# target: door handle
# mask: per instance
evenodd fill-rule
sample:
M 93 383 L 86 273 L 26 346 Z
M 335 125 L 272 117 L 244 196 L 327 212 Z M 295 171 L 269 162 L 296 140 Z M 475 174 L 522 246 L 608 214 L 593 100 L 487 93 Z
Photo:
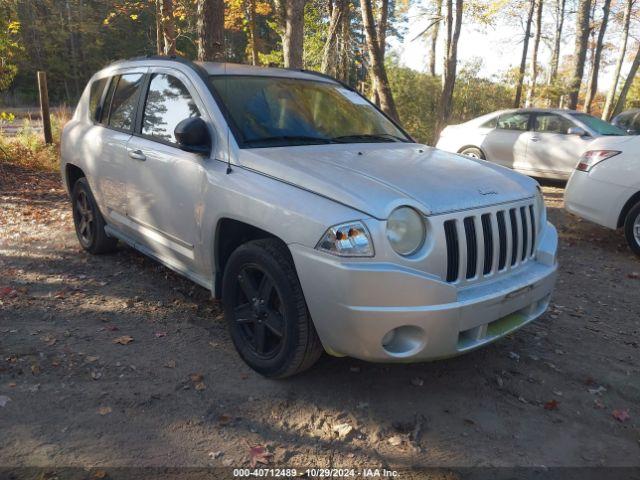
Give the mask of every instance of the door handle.
M 531 137 L 531 141 L 536 142 L 537 142 L 541 139 L 538 137 Z
M 141 161 L 145 161 L 146 157 L 144 153 L 140 150 L 130 150 L 129 153 L 129 157 L 133 159 Z

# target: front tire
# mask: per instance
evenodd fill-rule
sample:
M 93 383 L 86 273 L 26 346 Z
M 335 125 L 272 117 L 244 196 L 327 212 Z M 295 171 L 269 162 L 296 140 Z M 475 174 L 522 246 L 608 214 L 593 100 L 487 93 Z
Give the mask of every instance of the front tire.
M 111 252 L 115 250 L 117 245 L 117 239 L 108 237 L 104 230 L 105 225 L 105 221 L 98 208 L 86 178 L 82 177 L 76 181 L 73 187 L 71 196 L 74 222 L 76 232 L 79 242 L 84 249 L 93 254 L 99 254 Z
M 626 217 L 624 227 L 625 236 L 629 246 L 636 255 L 640 256 L 640 201 L 629 211 Z
M 234 344 L 240 356 L 252 369 L 269 378 L 284 378 L 300 372 L 312 366 L 319 358 L 323 350 L 308 312 L 301 287 L 290 254 L 285 245 L 275 239 L 263 239 L 246 243 L 235 250 L 228 260 L 223 277 L 222 298 L 225 318 Z
M 465 148 L 459 152 L 462 155 L 467 156 L 473 158 L 480 159 L 484 160 L 485 158 L 483 152 L 479 149 L 475 147 L 467 147 Z

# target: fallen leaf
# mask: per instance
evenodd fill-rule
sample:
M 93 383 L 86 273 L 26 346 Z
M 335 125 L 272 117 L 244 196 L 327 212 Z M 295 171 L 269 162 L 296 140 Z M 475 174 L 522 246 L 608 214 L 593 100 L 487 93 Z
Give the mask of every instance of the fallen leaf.
M 203 375 L 199 373 L 193 373 L 189 375 L 189 376 L 192 382 L 197 383 L 202 382 L 203 380 Z
M 99 357 L 97 356 L 87 356 L 85 359 L 87 363 L 92 363 L 98 360 Z
M 165 337 L 167 334 L 167 332 L 156 332 L 155 335 L 158 338 Z
M 33 375 L 39 375 L 41 372 L 40 366 L 36 363 L 35 363 L 31 365 L 31 370 Z
M 92 474 L 92 478 L 95 479 L 103 479 L 107 478 L 107 474 L 105 470 L 97 470 Z
M 231 422 L 232 418 L 230 415 L 226 414 L 222 414 L 218 416 L 218 424 L 221 426 L 225 426 L 229 424 Z
M 605 407 L 604 403 L 599 399 L 595 398 L 597 399 L 594 399 L 594 408 L 600 409 L 604 409 Z
M 412 385 L 417 387 L 421 387 L 424 385 L 424 381 L 423 379 L 418 377 L 415 377 L 411 379 L 411 383 Z
M 103 416 L 111 413 L 112 412 L 112 408 L 108 406 L 103 406 L 98 409 L 98 413 Z
M 210 458 L 215 459 L 222 457 L 224 453 L 221 451 L 212 452 L 214 451 L 210 452 L 209 451 L 208 455 Z
M 620 422 L 624 422 L 630 419 L 630 417 L 628 409 L 617 409 L 612 411 L 612 415 L 614 418 Z
M 393 436 L 388 439 L 388 443 L 393 446 L 397 446 L 401 445 L 403 441 L 401 437 L 399 436 Z
M 164 365 L 165 368 L 174 368 L 176 367 L 176 363 L 175 360 L 171 360 L 167 362 Z
M 0 298 L 5 298 L 5 297 L 9 298 L 13 298 L 17 296 L 18 294 L 17 290 L 11 287 L 7 286 L 0 288 Z
M 124 335 L 126 336 L 121 336 L 114 339 L 113 343 L 117 344 L 126 345 L 130 343 L 134 340 L 132 336 Z
M 205 386 L 204 382 L 199 382 L 195 384 L 195 390 L 200 391 L 202 391 L 206 389 L 206 384 Z
M 640 274 L 637 272 L 632 272 L 627 275 L 628 278 L 633 279 L 640 279 Z
M 53 346 L 56 342 L 56 338 L 52 336 L 48 335 L 44 337 L 43 340 L 47 346 Z
M 602 395 L 602 393 L 606 392 L 606 388 L 602 386 L 598 386 L 597 388 L 589 388 L 588 391 L 590 394 L 595 395 Z
M 272 455 L 272 454 L 268 452 L 264 446 L 260 445 L 254 446 L 249 446 L 249 457 L 250 465 L 253 469 L 257 464 L 257 463 L 268 464 Z
M 102 373 L 101 372 L 93 371 L 91 373 L 91 377 L 95 380 L 97 380 L 101 378 L 102 377 Z
M 558 408 L 559 403 L 557 400 L 553 399 L 544 404 L 544 409 L 547 410 L 557 410 Z
M 10 397 L 4 395 L 0 395 L 0 407 L 5 407 L 7 403 L 11 400 Z
M 104 328 L 107 330 L 112 331 L 117 331 L 120 329 L 116 326 L 112 325 L 108 325 Z
M 342 423 L 334 426 L 333 431 L 338 434 L 338 437 L 343 439 L 347 437 L 353 430 L 353 428 L 350 424 L 346 423 Z

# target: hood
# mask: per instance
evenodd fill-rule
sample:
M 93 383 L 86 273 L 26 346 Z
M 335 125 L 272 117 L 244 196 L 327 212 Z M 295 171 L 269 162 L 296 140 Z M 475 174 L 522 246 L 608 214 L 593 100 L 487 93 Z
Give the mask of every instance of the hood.
M 402 143 L 370 144 L 339 144 L 251 149 L 240 150 L 239 163 L 243 166 L 326 197 L 380 219 L 385 219 L 394 208 L 403 205 L 410 205 L 428 215 L 433 215 L 518 200 L 535 195 L 536 182 L 530 178 L 491 163 L 441 151 L 424 145 Z

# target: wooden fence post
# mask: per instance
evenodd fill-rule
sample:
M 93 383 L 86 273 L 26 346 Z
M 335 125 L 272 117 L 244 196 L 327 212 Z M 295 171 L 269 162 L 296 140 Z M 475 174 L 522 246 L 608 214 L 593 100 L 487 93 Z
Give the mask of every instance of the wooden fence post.
M 46 72 L 42 71 L 38 71 L 37 75 L 41 114 L 43 126 L 43 130 L 45 143 L 49 144 L 53 143 L 50 115 L 47 83 L 46 76 Z

